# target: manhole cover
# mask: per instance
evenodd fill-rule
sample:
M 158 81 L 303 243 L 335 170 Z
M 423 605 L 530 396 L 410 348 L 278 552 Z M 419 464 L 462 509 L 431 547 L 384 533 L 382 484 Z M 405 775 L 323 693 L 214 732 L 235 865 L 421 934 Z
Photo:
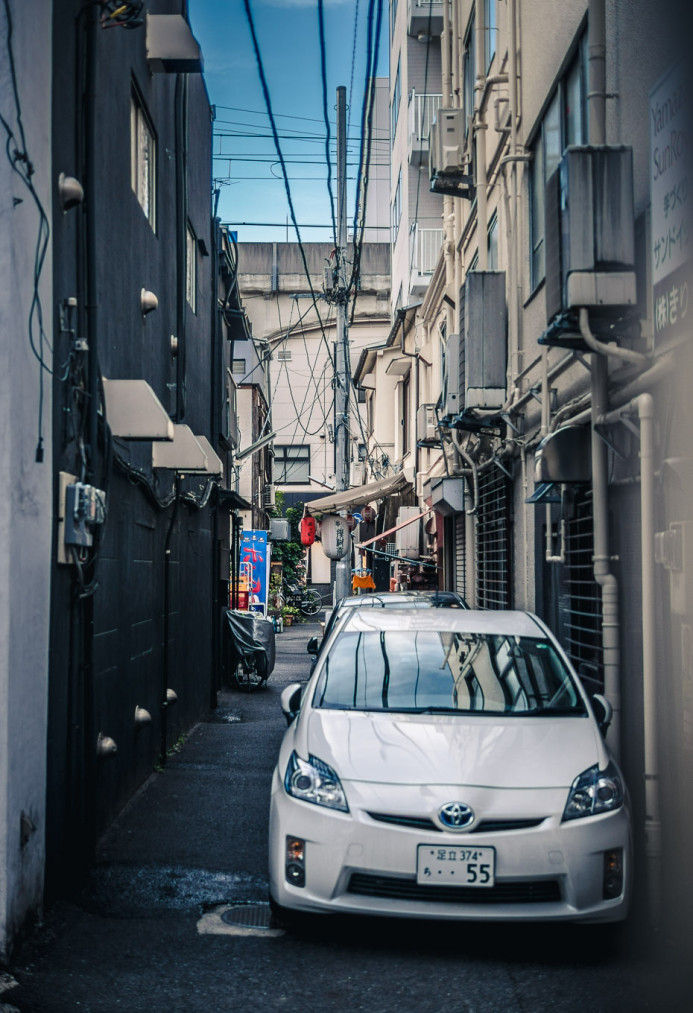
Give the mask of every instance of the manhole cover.
M 247 928 L 264 929 L 270 929 L 271 912 L 268 904 L 259 903 L 242 905 L 224 910 L 221 914 L 222 920 L 229 925 Z

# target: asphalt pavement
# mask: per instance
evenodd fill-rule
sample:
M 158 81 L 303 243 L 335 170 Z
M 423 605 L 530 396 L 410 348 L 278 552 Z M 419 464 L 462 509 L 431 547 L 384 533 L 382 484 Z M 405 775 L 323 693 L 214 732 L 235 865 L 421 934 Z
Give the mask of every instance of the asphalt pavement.
M 411 920 L 314 917 L 286 932 L 271 923 L 267 901 L 267 830 L 271 775 L 285 726 L 278 699 L 285 684 L 307 679 L 311 660 L 305 650 L 308 637 L 319 632 L 318 624 L 300 624 L 277 636 L 277 665 L 266 687 L 252 693 L 223 689 L 216 706 L 171 753 L 163 772 L 154 772 L 101 840 L 84 888 L 78 895 L 53 907 L 7 968 L 0 968 L 0 1013 L 249 1013 L 357 1011 L 372 1013 L 550 1013 L 607 1013 L 688 1010 L 687 995 L 679 1004 L 678 969 L 666 961 L 652 962 L 649 937 L 631 927 L 537 926 L 419 922 Z

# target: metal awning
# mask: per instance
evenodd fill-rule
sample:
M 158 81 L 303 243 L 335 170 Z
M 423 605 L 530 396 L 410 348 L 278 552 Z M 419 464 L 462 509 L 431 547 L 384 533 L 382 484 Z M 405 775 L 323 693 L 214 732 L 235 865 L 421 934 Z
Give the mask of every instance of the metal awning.
M 364 505 L 400 491 L 409 484 L 403 472 L 398 473 L 365 485 L 354 487 L 345 491 L 332 494 L 305 503 L 306 509 L 311 512 L 329 513 Z

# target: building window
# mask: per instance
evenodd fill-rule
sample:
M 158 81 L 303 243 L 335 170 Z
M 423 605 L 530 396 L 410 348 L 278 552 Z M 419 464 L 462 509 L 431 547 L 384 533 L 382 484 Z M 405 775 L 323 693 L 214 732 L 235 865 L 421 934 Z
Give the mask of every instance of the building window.
M 238 374 L 245 375 L 246 371 L 246 359 L 242 358 L 234 358 L 232 361 L 232 374 Z
M 310 484 L 310 447 L 306 445 L 275 445 L 273 474 L 275 484 Z
M 476 71 L 475 44 L 475 14 L 472 12 L 464 42 L 463 75 L 463 106 L 466 124 L 465 137 L 468 133 L 470 120 L 474 113 L 474 90 Z
M 282 350 L 277 352 L 277 361 L 281 362 L 282 361 L 291 361 L 292 357 L 292 350 Z
M 496 0 L 484 0 L 484 13 L 485 29 L 484 48 L 485 70 L 488 72 L 496 51 L 496 35 L 497 31 L 496 14 Z
M 398 0 L 392 0 L 391 7 L 391 35 L 394 36 L 397 13 Z
M 394 143 L 394 141 L 398 119 L 401 94 L 400 60 L 398 59 L 394 88 L 391 105 L 391 138 Z
M 392 219 L 391 223 L 392 227 L 392 237 L 393 244 L 396 243 L 401 218 L 402 208 L 401 186 L 402 176 L 401 169 L 398 175 L 398 180 L 394 198 L 391 210 Z
M 557 168 L 564 150 L 569 145 L 587 144 L 587 94 L 588 80 L 587 57 L 587 38 L 585 33 L 580 40 L 577 53 L 557 87 L 539 125 L 532 148 L 533 159 L 530 178 L 530 210 L 531 274 L 530 283 L 533 291 L 545 278 L 545 219 L 544 214 L 546 181 Z
M 136 95 L 132 93 L 131 100 L 131 186 L 153 230 L 156 230 L 156 142 L 153 129 L 141 103 Z
M 196 312 L 196 304 L 197 264 L 196 260 L 197 254 L 197 243 L 195 235 L 189 223 L 186 229 L 186 299 L 193 312 Z

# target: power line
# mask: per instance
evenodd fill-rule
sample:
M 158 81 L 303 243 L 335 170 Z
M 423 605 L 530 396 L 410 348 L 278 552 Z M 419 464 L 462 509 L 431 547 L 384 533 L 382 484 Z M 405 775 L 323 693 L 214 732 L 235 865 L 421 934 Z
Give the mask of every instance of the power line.
M 324 27 L 324 13 L 323 0 L 318 0 L 318 14 L 320 49 L 322 89 L 323 95 L 323 112 L 326 129 L 325 146 L 325 154 L 327 169 L 327 185 L 330 202 L 331 217 L 335 248 L 337 245 L 337 231 L 334 206 L 334 197 L 332 187 L 332 170 L 330 152 L 330 146 L 331 134 L 328 114 L 327 97 L 326 54 Z
M 261 56 L 250 5 L 250 0 L 244 0 L 244 6 L 253 44 L 262 88 L 277 153 L 282 167 L 288 204 L 294 226 L 306 276 L 319 322 L 322 330 L 323 340 L 327 343 L 313 287 L 294 209 L 288 177 L 274 118 L 272 109 L 270 96 Z

